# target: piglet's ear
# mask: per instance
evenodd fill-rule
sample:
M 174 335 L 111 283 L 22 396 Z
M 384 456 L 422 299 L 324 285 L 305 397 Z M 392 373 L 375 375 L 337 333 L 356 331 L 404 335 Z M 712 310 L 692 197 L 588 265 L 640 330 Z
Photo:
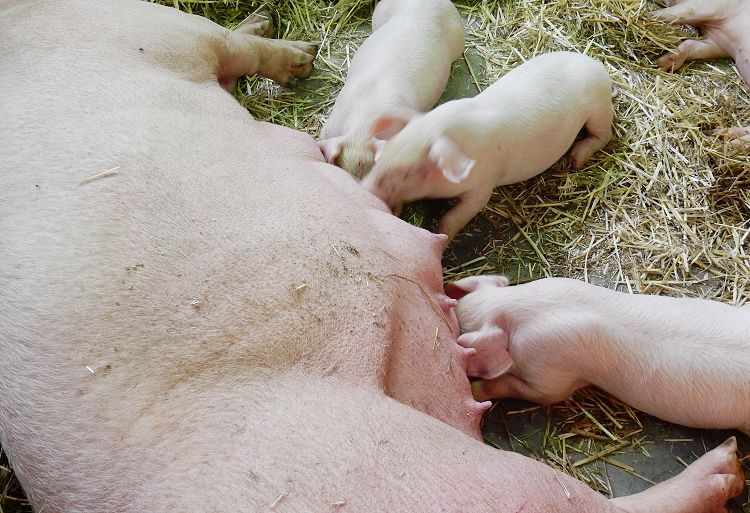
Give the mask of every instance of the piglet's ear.
M 466 295 L 476 290 L 487 287 L 504 287 L 509 285 L 509 281 L 507 277 L 499 275 L 481 275 L 461 279 L 448 284 L 445 287 L 446 294 L 451 298 L 456 299 L 460 299 Z
M 396 110 L 386 111 L 378 116 L 373 123 L 371 129 L 371 136 L 381 140 L 389 140 L 404 128 L 417 112 L 409 109 L 398 109 Z
M 509 351 L 508 336 L 506 332 L 500 328 L 486 326 L 477 331 L 463 334 L 457 340 L 458 344 L 466 348 L 472 348 L 476 350 L 476 354 L 468 358 L 466 371 L 469 376 L 478 377 L 486 380 L 493 379 L 507 372 L 513 364 Z
M 438 167 L 442 172 L 446 179 L 454 183 L 459 183 L 467 178 L 476 161 L 466 156 L 450 137 L 440 134 L 433 143 L 429 151 L 428 156 Z
M 334 164 L 341 152 L 344 142 L 344 137 L 341 136 L 336 137 L 320 141 L 317 143 L 327 163 Z
M 388 141 L 380 139 L 374 138 L 370 140 L 373 142 L 375 152 L 374 159 L 375 162 L 378 162 Z

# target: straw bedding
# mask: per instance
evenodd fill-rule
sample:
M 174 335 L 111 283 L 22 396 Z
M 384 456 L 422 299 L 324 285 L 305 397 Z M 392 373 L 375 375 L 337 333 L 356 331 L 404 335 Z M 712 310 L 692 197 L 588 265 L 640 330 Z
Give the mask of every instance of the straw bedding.
M 750 92 L 729 60 L 693 63 L 674 73 L 660 72 L 652 62 L 662 53 L 676 47 L 683 38 L 698 36 L 694 29 L 669 26 L 646 15 L 660 6 L 647 0 L 466 0 L 456 3 L 468 26 L 465 56 L 454 64 L 453 90 L 443 98 L 476 94 L 509 70 L 537 54 L 557 50 L 578 51 L 603 61 L 616 85 L 614 139 L 580 171 L 570 171 L 563 160 L 538 177 L 521 184 L 497 188 L 490 203 L 451 245 L 445 257 L 446 280 L 479 273 L 503 273 L 516 283 L 547 276 L 567 276 L 629 292 L 711 298 L 740 306 L 750 299 L 750 149 L 704 133 L 713 128 L 750 125 Z M 343 83 L 350 58 L 369 31 L 373 0 L 270 0 L 263 3 L 271 12 L 280 38 L 321 41 L 321 49 L 312 78 L 288 90 L 258 78 L 242 79 L 235 96 L 256 118 L 296 128 L 317 136 Z M 542 460 L 580 478 L 603 493 L 611 492 L 608 483 L 595 471 L 586 470 L 590 461 L 612 461 L 610 455 L 624 451 L 649 451 L 640 430 L 639 413 L 597 390 L 578 392 L 573 399 L 551 411 L 542 446 L 533 452 Z M 161 1 L 165 4 L 208 17 L 231 29 L 262 4 L 254 1 Z M 5 462 L 0 461 L 0 511 L 29 511 Z M 436 216 L 430 204 L 409 208 L 406 219 L 429 228 Z M 462 84 L 457 76 L 471 77 Z

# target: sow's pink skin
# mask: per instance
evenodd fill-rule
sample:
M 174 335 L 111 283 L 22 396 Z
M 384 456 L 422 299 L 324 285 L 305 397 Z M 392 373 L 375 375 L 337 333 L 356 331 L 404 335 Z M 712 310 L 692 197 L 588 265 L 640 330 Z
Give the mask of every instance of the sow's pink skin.
M 396 108 L 408 108 L 424 112 L 436 103 L 446 86 L 450 73 L 451 63 L 461 56 L 464 46 L 464 27 L 458 11 L 450 0 L 381 0 L 376 6 L 372 21 L 373 32 L 360 46 L 350 64 L 345 84 L 339 93 L 331 113 L 321 133 L 320 147 L 327 161 L 340 166 L 358 178 L 362 178 L 372 167 L 376 153 L 385 144 L 371 136 L 371 124 L 383 112 Z
M 444 296 L 440 258 L 443 238 L 401 222 L 345 172 L 324 162 L 316 143 L 305 133 L 256 121 L 223 89 L 244 73 L 261 73 L 285 84 L 309 72 L 314 48 L 305 43 L 284 43 L 226 30 L 202 18 L 148 2 L 124 0 L 10 1 L 0 3 L 0 83 L 4 84 L 0 121 L 0 441 L 36 512 L 270 511 L 488 511 L 563 512 L 718 511 L 742 487 L 734 441 L 710 451 L 677 477 L 639 495 L 608 501 L 578 481 L 523 456 L 490 448 L 480 442 L 479 421 L 488 404 L 474 401 L 465 372 L 469 350 L 458 347 L 454 301 Z
M 457 313 L 463 334 L 458 339 L 459 343 L 477 352 L 469 360 L 467 373 L 484 379 L 475 390 L 477 398 L 516 397 L 544 404 L 558 403 L 579 387 L 594 384 L 641 410 L 672 422 L 694 427 L 727 429 L 736 428 L 750 434 L 750 306 L 740 308 L 709 300 L 626 294 L 571 279 L 551 278 L 511 287 L 503 276 L 478 276 L 459 280 L 447 286 L 448 295 L 460 299 Z
M 424 198 L 457 198 L 457 202 L 439 222 L 436 230 L 452 239 L 467 222 L 484 207 L 496 186 L 524 181 L 546 170 L 567 152 L 571 167 L 579 168 L 611 139 L 612 111 L 612 89 L 610 77 L 601 63 L 584 55 L 570 52 L 552 52 L 535 57 L 509 72 L 476 97 L 448 102 L 425 114 L 402 110 L 384 113 L 373 124 L 373 134 L 389 140 L 372 170 L 362 181 L 362 185 L 385 202 L 397 216 L 405 203 Z M 581 128 L 586 128 L 586 137 L 576 141 Z
M 654 16 L 669 23 L 696 26 L 701 30 L 702 39 L 689 39 L 683 42 L 673 51 L 667 52 L 656 61 L 659 67 L 666 71 L 679 69 L 686 61 L 722 58 L 728 57 L 734 59 L 737 68 L 745 83 L 750 85 L 750 3 L 746 0 L 668 0 L 661 2 L 669 7 L 653 12 Z M 716 130 L 714 134 L 723 135 L 750 143 L 750 126 Z

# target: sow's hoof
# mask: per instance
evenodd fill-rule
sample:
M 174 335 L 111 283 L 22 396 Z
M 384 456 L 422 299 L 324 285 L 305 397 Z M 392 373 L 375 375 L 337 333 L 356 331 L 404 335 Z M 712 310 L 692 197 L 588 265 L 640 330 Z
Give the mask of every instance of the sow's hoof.
M 261 37 L 271 38 L 274 37 L 275 27 L 269 13 L 266 9 L 260 9 L 252 14 L 233 29 L 234 31 L 253 35 Z

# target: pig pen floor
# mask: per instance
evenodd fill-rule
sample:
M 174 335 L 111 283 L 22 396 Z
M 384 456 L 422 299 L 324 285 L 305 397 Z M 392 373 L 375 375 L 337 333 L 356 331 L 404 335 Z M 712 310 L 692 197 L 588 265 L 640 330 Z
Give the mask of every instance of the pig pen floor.
M 572 435 L 563 428 L 553 434 L 558 407 L 547 408 L 523 401 L 506 399 L 496 403 L 484 419 L 483 434 L 486 442 L 501 449 L 514 451 L 548 463 L 553 459 L 553 466 L 565 471 L 560 465 L 573 466 L 585 476 L 602 484 L 594 487 L 608 497 L 621 497 L 642 491 L 681 472 L 689 464 L 733 435 L 737 437 L 741 454 L 745 457 L 750 453 L 750 438 L 736 431 L 714 431 L 693 429 L 671 424 L 639 412 L 638 417 L 643 427 L 635 426 L 637 433 L 625 439 L 612 440 L 601 432 L 583 436 Z M 731 512 L 746 512 L 750 506 L 746 491 L 728 505 Z M 567 444 L 567 459 L 563 460 L 550 449 L 550 445 L 559 445 L 563 442 Z M 750 477 L 745 459 L 746 477 Z

